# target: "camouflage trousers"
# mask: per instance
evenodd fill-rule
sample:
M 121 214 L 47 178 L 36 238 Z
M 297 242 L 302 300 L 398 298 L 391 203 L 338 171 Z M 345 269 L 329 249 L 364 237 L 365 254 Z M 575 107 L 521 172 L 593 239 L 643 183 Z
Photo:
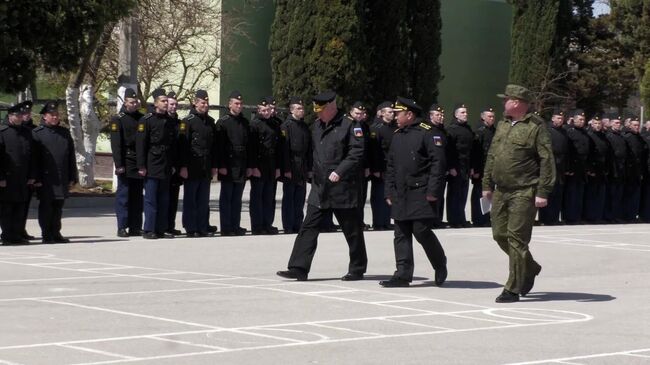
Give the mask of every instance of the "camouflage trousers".
M 504 288 L 512 293 L 520 293 L 526 278 L 538 272 L 541 267 L 533 258 L 529 250 L 529 245 L 536 213 L 535 203 L 535 188 L 531 187 L 518 190 L 511 190 L 505 191 L 497 189 L 493 195 L 492 206 L 490 215 L 493 237 L 500 247 L 509 257 L 509 276 Z

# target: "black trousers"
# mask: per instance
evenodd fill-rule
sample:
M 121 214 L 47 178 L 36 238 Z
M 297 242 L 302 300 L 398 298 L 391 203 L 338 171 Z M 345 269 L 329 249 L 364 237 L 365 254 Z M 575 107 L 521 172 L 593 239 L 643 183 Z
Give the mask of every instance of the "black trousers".
M 467 201 L 469 189 L 469 179 L 461 177 L 460 175 L 454 176 L 448 175 L 447 192 L 447 217 L 449 225 L 461 225 L 466 223 L 466 219 L 465 208 Z
M 336 209 L 321 209 L 312 205 L 308 205 L 305 219 L 296 238 L 288 265 L 289 270 L 299 270 L 306 273 L 310 271 L 311 265 L 317 246 L 317 239 L 319 235 L 319 228 L 322 220 L 326 217 L 328 213 L 333 213 L 341 225 L 342 230 L 349 247 L 349 256 L 350 258 L 348 272 L 354 274 L 361 274 L 365 273 L 367 266 L 367 256 L 362 226 L 358 208 Z
M 174 181 L 174 178 L 172 178 L 169 191 L 170 193 L 168 213 L 167 232 L 176 229 L 176 217 L 178 209 L 179 194 L 180 190 L 181 183 L 177 181 Z
M 252 177 L 250 180 L 250 196 L 249 211 L 251 222 L 251 228 L 254 232 L 272 227 L 275 214 L 276 203 L 275 194 L 276 196 L 277 183 L 275 180 L 271 180 Z
M 559 223 L 560 212 L 562 208 L 564 185 L 563 183 L 556 181 L 553 189 L 551 193 L 548 198 L 548 203 L 546 207 L 539 209 L 539 221 L 544 224 L 549 225 L 553 225 Z
M 585 184 L 581 176 L 566 176 L 565 187 L 563 201 L 562 216 L 562 220 L 570 224 L 576 223 L 582 220 L 583 210 L 584 192 Z
M 589 222 L 597 222 L 603 220 L 604 212 L 606 201 L 606 185 L 603 177 L 602 179 L 590 179 L 585 185 L 583 212 L 583 218 Z
M 282 219 L 283 229 L 286 231 L 299 231 L 301 225 L 304 218 L 303 210 L 306 197 L 306 184 L 299 184 L 291 182 L 284 182 L 283 185 L 282 212 Z
M 483 214 L 481 210 L 480 201 L 482 194 L 482 184 L 480 179 L 478 180 L 472 180 L 473 185 L 470 197 L 471 209 L 471 217 L 473 225 L 482 226 L 490 226 L 490 217 L 489 213 Z
M 606 202 L 604 214 L 604 219 L 608 221 L 618 221 L 623 219 L 623 201 L 624 185 L 622 181 L 613 180 L 608 183 L 606 189 Z
M 29 213 L 29 209 L 34 192 L 32 187 L 30 187 L 28 193 L 27 200 L 25 203 L 24 215 L 23 220 L 24 223 L 23 228 L 24 232 L 23 233 L 24 235 L 28 235 L 27 234 L 26 228 L 25 228 Z
M 368 179 L 364 177 L 361 182 L 360 191 L 360 199 L 358 209 L 359 209 L 360 219 L 361 224 L 364 225 L 365 223 L 364 219 L 365 217 L 365 206 L 367 199 L 368 183 Z
M 38 218 L 39 223 L 42 233 L 42 240 L 51 240 L 61 236 L 61 226 L 62 210 L 64 203 L 64 199 L 42 199 L 39 201 Z
M 390 225 L 391 219 L 390 215 L 392 210 L 385 200 L 385 181 L 381 178 L 372 177 L 371 182 L 372 180 L 370 199 L 372 214 L 372 224 L 374 228 L 381 227 L 386 227 Z
M 26 208 L 26 202 L 2 202 L 0 205 L 0 226 L 2 230 L 1 236 L 3 240 L 15 241 L 21 239 L 25 231 L 25 216 L 24 212 Z
M 396 269 L 394 277 L 412 282 L 414 268 L 413 247 L 413 235 L 422 246 L 434 270 L 437 270 L 446 266 L 446 256 L 439 240 L 432 230 L 434 219 L 420 219 L 418 220 L 395 221 L 394 240 L 394 246 L 396 262 Z

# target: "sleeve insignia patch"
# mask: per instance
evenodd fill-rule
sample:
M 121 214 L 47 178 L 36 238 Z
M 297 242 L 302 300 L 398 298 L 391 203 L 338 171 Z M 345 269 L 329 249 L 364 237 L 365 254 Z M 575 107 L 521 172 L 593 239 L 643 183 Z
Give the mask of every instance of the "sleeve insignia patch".
M 281 135 L 286 138 L 287 136 L 286 130 L 282 129 L 284 130 L 281 130 Z
M 434 137 L 433 135 L 433 140 L 435 145 L 438 146 L 442 146 L 443 144 L 441 136 L 439 136 L 435 135 Z
M 359 127 L 355 127 L 353 130 L 354 136 L 357 137 L 363 137 L 363 129 Z

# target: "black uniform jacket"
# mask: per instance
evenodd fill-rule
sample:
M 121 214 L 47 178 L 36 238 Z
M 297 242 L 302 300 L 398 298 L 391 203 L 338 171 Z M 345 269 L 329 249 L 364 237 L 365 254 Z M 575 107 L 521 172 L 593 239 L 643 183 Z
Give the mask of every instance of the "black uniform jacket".
M 493 125 L 488 127 L 487 125 L 483 124 L 476 130 L 471 160 L 472 167 L 475 173 L 481 174 L 478 178 L 479 182 L 482 180 L 485 163 L 487 159 L 488 152 L 497 128 Z
M 137 165 L 139 169 L 147 168 L 146 178 L 167 179 L 171 177 L 173 168 L 177 165 L 177 143 L 175 122 L 169 118 L 166 114 L 149 113 L 140 119 L 138 126 L 136 138 L 136 145 Z
M 566 130 L 561 126 L 556 128 L 549 124 L 549 131 L 555 164 L 556 170 L 556 178 L 559 183 L 563 184 L 564 182 L 565 173 L 567 166 L 567 155 L 569 152 L 569 140 L 566 134 Z
M 138 122 L 143 115 L 138 110 L 128 114 L 123 107 L 121 112 L 112 118 L 110 126 L 110 130 L 111 146 L 115 168 L 125 168 L 125 176 L 129 178 L 142 178 L 138 173 L 136 154 L 136 138 Z
M 602 180 L 606 179 L 609 174 L 609 167 L 611 164 L 611 148 L 604 131 L 599 131 L 589 130 L 588 134 L 592 142 L 593 149 L 591 149 L 589 159 L 588 157 L 587 172 L 596 175 L 589 178 Z
M 627 145 L 626 172 L 626 182 L 632 183 L 635 182 L 640 182 L 646 173 L 648 153 L 648 148 L 642 137 L 638 134 L 630 132 L 623 135 Z
M 266 180 L 275 180 L 275 173 L 276 169 L 280 169 L 280 163 L 282 162 L 281 135 L 280 125 L 277 118 L 262 119 L 258 117 L 252 120 L 250 127 L 251 134 L 250 138 L 252 146 L 254 158 L 261 173 L 261 179 Z
M 397 127 L 395 122 L 386 123 L 379 117 L 370 127 L 369 156 L 370 173 L 374 173 L 378 172 L 385 173 L 387 165 L 387 158 L 394 133 Z
M 0 153 L 0 180 L 6 180 L 6 187 L 0 187 L 0 201 L 9 202 L 22 202 L 27 201 L 29 194 L 27 180 L 34 177 L 35 171 L 35 164 L 33 151 L 33 142 L 31 130 L 25 126 L 8 124 L 0 126 L 0 143 L 3 147 Z
M 188 180 L 197 179 L 209 179 L 213 176 L 211 170 L 218 167 L 218 159 L 217 136 L 215 120 L 207 114 L 201 115 L 193 109 L 180 123 L 179 128 L 179 166 L 188 168 Z
M 385 195 L 392 201 L 391 216 L 396 220 L 408 220 L 432 218 L 438 217 L 437 202 L 430 202 L 426 200 L 427 194 L 440 199 L 444 188 L 446 168 L 445 146 L 447 142 L 445 134 L 439 129 L 418 120 L 413 124 L 395 131 L 388 157 L 388 164 L 386 176 L 386 190 Z
M 292 176 L 290 182 L 302 185 L 305 184 L 308 178 L 308 172 L 312 171 L 312 159 L 313 155 L 312 150 L 311 130 L 304 120 L 305 119 L 297 120 L 290 115 L 281 127 L 281 133 L 283 141 L 281 145 L 282 151 L 282 175 L 286 172 L 291 172 Z
M 456 169 L 460 178 L 464 179 L 468 179 L 471 166 L 472 151 L 474 143 L 474 134 L 471 128 L 467 122 L 462 123 L 455 119 L 447 128 L 446 131 L 450 146 L 448 150 L 450 154 L 448 161 L 448 169 Z
M 589 156 L 591 148 L 592 148 L 591 141 L 585 129 L 581 128 L 571 127 L 567 129 L 567 136 L 569 140 L 569 152 L 567 164 L 567 172 L 574 173 L 577 178 L 584 179 L 587 165 L 587 160 Z
M 607 132 L 606 136 L 610 144 L 612 153 L 611 160 L 609 181 L 623 182 L 625 178 L 627 151 L 627 145 L 621 131 L 611 130 Z
M 324 209 L 333 208 L 353 208 L 359 205 L 359 191 L 361 182 L 364 151 L 364 138 L 362 126 L 340 111 L 327 125 L 319 120 L 314 123 L 312 131 L 313 151 L 313 177 L 312 186 L 308 200 L 308 204 Z M 340 177 L 339 182 L 330 182 L 329 177 L 331 172 L 336 172 Z
M 218 157 L 218 168 L 227 168 L 228 172 L 227 175 L 219 175 L 220 181 L 226 181 L 242 183 L 246 181 L 246 169 L 257 167 L 249 137 L 250 131 L 249 121 L 241 113 L 236 116 L 228 112 L 225 116 L 221 117 L 217 122 L 217 142 L 219 150 Z
M 42 125 L 32 130 L 32 135 L 34 142 L 34 150 L 36 165 L 35 179 L 37 183 L 41 183 L 43 185 L 37 189 L 39 199 L 63 199 L 67 197 L 69 193 L 69 183 L 78 183 L 78 178 L 74 145 L 71 135 L 68 129 L 60 126 L 52 126 Z

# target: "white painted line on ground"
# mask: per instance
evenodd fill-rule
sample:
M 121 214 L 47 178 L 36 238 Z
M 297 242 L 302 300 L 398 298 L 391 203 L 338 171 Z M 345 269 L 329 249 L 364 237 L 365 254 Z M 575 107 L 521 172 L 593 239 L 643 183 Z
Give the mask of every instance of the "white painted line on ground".
M 233 330 L 231 329 L 227 331 L 242 334 L 253 336 L 263 337 L 277 340 L 281 341 L 285 341 L 295 343 L 308 343 L 309 341 L 298 340 L 290 338 L 280 336 L 276 336 L 262 333 L 246 331 L 242 330 Z M 258 330 L 268 330 L 271 328 L 262 328 Z
M 90 306 L 79 304 L 60 301 L 50 300 L 35 300 L 33 301 L 55 304 L 63 305 L 86 309 L 106 312 L 109 313 L 124 315 L 161 321 L 191 326 L 217 330 L 224 330 L 224 328 L 204 324 L 173 319 L 156 316 L 142 314 L 111 309 L 94 306 Z
M 421 298 L 417 299 L 404 299 L 398 300 L 380 301 L 372 302 L 370 303 L 377 304 L 384 304 L 403 303 L 407 303 L 416 302 L 427 301 L 429 300 L 424 298 Z
M 98 275 L 96 276 L 88 276 L 66 277 L 47 278 L 25 279 L 3 280 L 0 280 L 0 284 L 24 283 L 30 282 L 39 283 L 37 282 L 59 281 L 64 280 L 87 279 L 95 279 L 100 278 L 113 277 L 110 275 Z
M 581 356 L 577 356 L 551 359 L 522 362 L 512 363 L 506 365 L 525 365 L 540 364 L 552 362 L 564 362 L 576 360 L 601 358 L 605 357 L 625 355 L 634 354 L 639 352 L 643 352 L 650 351 L 650 348 L 646 348 L 642 349 L 638 349 L 626 351 L 605 353 L 601 353 Z
M 207 348 L 213 350 L 224 351 L 229 349 L 217 346 L 206 345 L 204 344 L 199 344 L 188 341 L 176 340 L 168 338 L 158 337 L 160 336 L 146 336 L 143 338 L 148 338 L 154 340 L 162 341 L 180 344 L 186 345 L 203 348 Z
M 312 323 L 314 324 L 309 324 L 309 326 L 313 326 L 343 331 L 355 333 L 363 334 L 367 336 L 381 336 L 381 334 L 372 332 L 356 330 L 348 328 L 335 326 L 327 325 L 320 323 Z
M 24 365 L 19 363 L 15 362 L 12 362 L 5 360 L 0 359 L 0 365 Z
M 129 360 L 138 359 L 137 357 L 129 356 L 115 353 L 98 350 L 88 348 L 79 346 L 71 345 L 57 345 L 60 347 L 71 349 L 88 352 L 107 356 L 112 357 L 116 357 L 121 359 L 125 359 Z
M 646 355 L 638 354 L 629 353 L 627 353 L 623 355 L 626 356 L 637 357 L 644 358 L 650 358 L 650 356 Z
M 398 320 L 387 318 L 386 318 L 382 320 L 384 321 L 393 322 L 403 324 L 417 326 L 432 329 L 438 329 L 444 331 L 453 331 L 453 329 L 444 327 L 429 325 L 415 322 L 411 322 L 406 320 Z
M 344 290 L 346 289 L 343 289 L 339 290 L 334 290 L 320 291 L 302 292 L 305 293 L 313 295 L 331 294 L 342 293 L 348 293 L 357 292 L 360 290 L 352 289 Z M 292 293 L 296 293 L 298 292 L 294 292 Z

